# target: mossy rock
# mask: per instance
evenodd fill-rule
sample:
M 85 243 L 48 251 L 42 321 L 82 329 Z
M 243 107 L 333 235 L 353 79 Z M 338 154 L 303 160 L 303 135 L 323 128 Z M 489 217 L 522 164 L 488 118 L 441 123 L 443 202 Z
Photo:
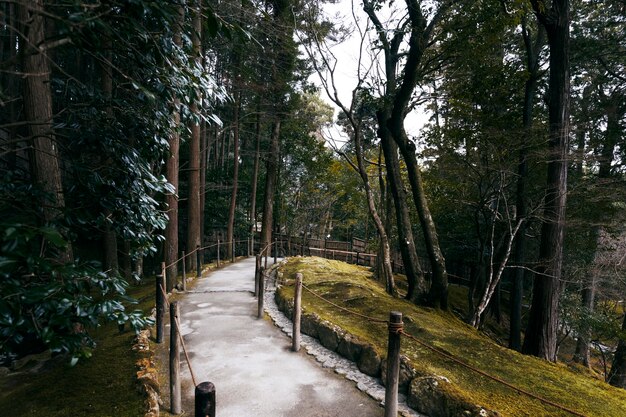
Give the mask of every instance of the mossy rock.
M 376 378 L 381 375 L 382 361 L 381 357 L 373 346 L 368 344 L 363 346 L 361 350 L 361 354 L 357 362 L 357 366 L 359 370 L 365 374 Z

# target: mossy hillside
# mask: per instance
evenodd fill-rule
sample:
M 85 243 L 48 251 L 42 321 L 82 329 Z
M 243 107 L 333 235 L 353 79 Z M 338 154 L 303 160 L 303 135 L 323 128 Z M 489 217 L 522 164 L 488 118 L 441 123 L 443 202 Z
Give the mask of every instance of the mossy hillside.
M 393 298 L 386 294 L 382 285 L 372 279 L 371 273 L 365 268 L 320 258 L 292 258 L 281 268 L 288 284 L 280 290 L 285 297 L 293 297 L 292 283 L 296 272 L 304 273 L 304 284 L 320 295 L 340 305 L 378 319 L 387 319 L 390 310 L 403 311 L 406 332 L 476 368 L 527 391 L 588 416 L 612 417 L 626 415 L 626 391 L 614 388 L 596 379 L 576 373 L 563 365 L 550 363 L 503 348 L 451 314 L 432 309 L 420 307 L 401 299 Z M 419 374 L 445 376 L 452 384 L 444 384 L 448 395 L 468 404 L 474 404 L 496 411 L 504 416 L 567 416 L 571 414 L 540 402 L 461 366 L 405 337 L 402 341 L 402 354 L 406 355 Z M 305 291 L 303 291 L 303 305 L 306 313 L 316 312 L 320 317 L 336 324 L 366 342 L 371 343 L 383 357 L 386 351 L 387 330 L 385 325 L 371 322 L 345 313 Z
M 19 417 L 23 416 L 68 417 L 84 416 L 97 417 L 144 417 L 144 398 L 137 388 L 135 372 L 135 362 L 138 358 L 131 350 L 134 332 L 128 330 L 120 334 L 116 324 L 110 323 L 90 332 L 98 344 L 90 359 L 80 361 L 73 367 L 69 366 L 69 358 L 65 357 L 54 358 L 36 373 L 25 372 L 0 378 L 0 416 Z M 140 309 L 148 314 L 154 303 L 154 280 L 147 280 L 144 284 L 129 288 L 129 294 L 140 301 L 139 305 L 130 306 L 131 309 Z M 28 365 L 24 368 L 26 372 Z

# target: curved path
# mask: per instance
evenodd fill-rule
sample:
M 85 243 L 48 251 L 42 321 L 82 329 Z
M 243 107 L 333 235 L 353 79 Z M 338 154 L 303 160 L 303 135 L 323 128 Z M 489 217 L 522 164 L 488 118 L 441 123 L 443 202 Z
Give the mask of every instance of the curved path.
M 181 329 L 198 382 L 209 381 L 216 385 L 217 417 L 381 417 L 384 411 L 378 403 L 357 389 L 354 383 L 328 369 L 323 368 L 303 351 L 296 353 L 290 351 L 291 340 L 267 319 L 256 319 L 257 302 L 253 295 L 255 258 L 248 258 L 209 273 L 189 286 L 186 294 L 177 295 L 172 299 L 178 299 L 181 311 Z M 163 409 L 169 409 L 169 384 L 167 354 L 169 341 L 165 340 L 158 350 L 162 385 Z M 184 415 L 193 415 L 193 397 L 194 389 L 186 362 L 181 362 Z

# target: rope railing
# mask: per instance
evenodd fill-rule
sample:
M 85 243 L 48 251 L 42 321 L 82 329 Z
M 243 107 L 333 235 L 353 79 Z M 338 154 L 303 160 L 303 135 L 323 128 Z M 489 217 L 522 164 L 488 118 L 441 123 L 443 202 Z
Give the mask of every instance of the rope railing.
M 374 318 L 339 305 L 318 294 L 303 283 L 302 288 L 317 298 L 334 307 L 351 315 L 362 318 L 368 321 L 388 325 L 390 332 L 404 336 L 433 352 L 451 361 L 484 377 L 501 384 L 519 393 L 541 402 L 545 404 L 579 417 L 587 417 L 586 415 L 566 407 L 507 382 L 504 380 L 472 366 L 450 354 L 427 343 L 404 331 L 402 324 L 392 323 L 388 320 Z
M 198 385 L 196 381 L 197 381 L 195 374 L 191 365 L 191 362 L 187 350 L 181 330 L 181 326 L 178 318 L 176 316 L 175 320 L 178 330 L 177 334 L 180 342 L 183 349 L 184 354 L 192 380 L 194 387 Z M 169 310 L 170 305 L 167 294 L 162 286 L 160 286 L 164 299 L 166 305 Z
M 379 319 L 368 316 L 349 309 L 339 305 L 327 299 L 311 290 L 310 288 L 303 284 L 302 283 L 302 287 L 308 292 L 314 296 L 333 306 L 342 311 L 346 312 L 350 314 L 364 319 L 376 323 L 387 324 L 388 322 L 387 320 Z
M 400 334 L 414 341 L 420 345 L 443 357 L 452 361 L 457 364 L 478 374 L 501 384 L 517 392 L 563 411 L 567 412 L 573 415 L 581 417 L 586 417 L 586 415 L 570 409 L 545 398 L 532 393 L 507 382 L 502 379 L 489 374 L 464 362 L 450 354 L 430 345 L 427 343 L 420 340 L 403 330 L 400 330 Z

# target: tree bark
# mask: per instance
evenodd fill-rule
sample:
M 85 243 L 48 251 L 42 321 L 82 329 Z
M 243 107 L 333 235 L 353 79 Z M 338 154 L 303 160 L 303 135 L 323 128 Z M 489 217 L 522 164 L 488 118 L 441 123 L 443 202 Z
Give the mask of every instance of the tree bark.
M 525 83 L 522 123 L 523 127 L 522 139 L 520 144 L 516 196 L 516 219 L 525 219 L 527 215 L 527 194 L 526 190 L 528 178 L 528 145 L 532 132 L 534 99 L 540 75 L 540 51 L 545 41 L 545 28 L 539 23 L 535 44 L 532 43 L 530 32 L 527 28 L 525 17 L 522 21 L 522 30 L 526 51 L 529 76 Z M 509 348 L 519 351 L 521 347 L 521 320 L 525 270 L 521 267 L 525 264 L 527 243 L 526 235 L 527 229 L 527 221 L 523 221 L 515 241 L 515 247 L 512 261 L 514 265 L 519 266 L 514 271 L 510 302 L 510 321 Z
M 173 125 L 171 134 L 168 139 L 169 147 L 169 153 L 166 163 L 166 175 L 167 181 L 174 187 L 174 192 L 166 196 L 168 219 L 165 231 L 165 262 L 168 266 L 166 272 L 166 287 L 168 292 L 172 292 L 178 273 L 178 266 L 174 263 L 178 258 L 179 251 L 178 238 L 178 203 L 179 181 L 179 169 L 180 137 L 178 132 L 178 128 L 180 124 L 180 115 L 179 111 L 180 103 L 180 99 L 175 99 L 173 103 L 172 116 Z M 173 39 L 175 45 L 182 48 L 182 27 L 184 20 L 184 9 L 181 5 L 178 9 L 178 24 Z
M 257 115 L 255 137 L 255 148 L 253 172 L 250 209 L 249 215 L 250 223 L 250 234 L 254 239 L 254 233 L 257 227 L 257 218 L 256 207 L 257 191 L 259 167 L 261 135 L 261 125 L 260 106 L 257 106 Z
M 610 372 L 609 371 L 608 380 L 609 384 L 617 387 L 626 389 L 626 340 L 622 337 L 619 342 L 615 353 Z M 626 314 L 621 328 L 622 332 L 626 333 Z
M 229 242 L 228 246 L 228 256 L 230 259 L 233 255 L 234 225 L 235 227 L 235 214 L 237 199 L 239 168 L 239 110 L 241 99 L 241 93 L 238 93 L 237 98 L 233 105 L 233 119 L 232 123 L 233 127 L 234 154 L 233 167 L 233 181 L 230 205 L 229 210 L 229 216 L 227 228 L 227 242 Z
M 265 190 L 263 214 L 262 218 L 261 241 L 261 250 L 265 249 L 272 240 L 273 216 L 274 198 L 277 180 L 280 128 L 281 124 L 280 120 L 276 120 L 273 125 L 271 136 L 269 152 L 266 163 L 266 173 Z
M 46 223 L 58 221 L 62 218 L 65 204 L 60 165 L 60 156 L 53 127 L 52 100 L 50 85 L 50 68 L 48 58 L 42 48 L 45 41 L 45 25 L 43 0 L 20 0 L 18 7 L 18 21 L 27 23 L 24 29 L 24 37 L 25 49 L 22 54 L 22 68 L 25 75 L 23 86 L 24 117 L 28 122 L 28 132 L 32 140 L 32 150 L 30 154 L 30 163 L 34 181 L 47 194 L 47 198 L 39 203 L 43 213 L 43 218 Z M 59 252 L 58 259 L 60 263 L 68 263 L 73 261 L 72 245 L 68 240 L 67 246 Z
M 522 352 L 551 361 L 557 361 L 557 342 L 560 284 L 562 271 L 567 183 L 570 81 L 569 70 L 569 0 L 553 0 L 550 10 L 544 10 L 543 2 L 532 0 L 532 4 L 539 19 L 546 29 L 550 53 L 549 96 L 549 123 L 548 170 L 544 209 L 544 217 L 541 230 L 539 257 L 539 266 L 534 278 L 533 297 Z
M 387 179 L 393 199 L 398 233 L 398 241 L 407 279 L 408 287 L 406 298 L 414 302 L 424 302 L 427 292 L 427 287 L 416 250 L 409 210 L 406 199 L 406 192 L 401 175 L 396 146 L 389 132 L 384 123 L 388 118 L 388 112 L 378 110 L 377 115 L 379 123 L 379 129 L 378 133 L 385 158 L 385 164 L 387 175 Z
M 191 123 L 191 136 L 189 146 L 189 187 L 188 210 L 187 252 L 190 253 L 200 246 L 200 219 L 202 214 L 200 211 L 200 143 L 199 104 L 201 92 L 197 91 L 198 96 L 191 105 L 191 111 L 195 116 Z M 197 64 L 200 65 L 201 59 L 201 40 L 200 36 L 202 27 L 201 2 L 197 0 L 193 6 L 192 29 L 192 36 L 193 54 Z M 196 256 L 190 256 L 188 259 L 188 266 L 190 270 L 197 269 Z

